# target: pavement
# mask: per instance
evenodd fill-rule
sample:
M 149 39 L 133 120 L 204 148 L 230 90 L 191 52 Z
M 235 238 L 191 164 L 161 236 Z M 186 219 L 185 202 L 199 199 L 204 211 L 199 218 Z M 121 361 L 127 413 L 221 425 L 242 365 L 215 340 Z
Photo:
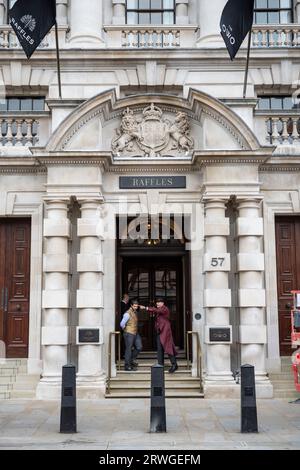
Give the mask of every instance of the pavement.
M 169 399 L 166 404 L 167 412 L 167 433 L 154 434 L 149 432 L 150 416 L 150 399 L 104 399 L 102 400 L 77 400 L 77 424 L 78 432 L 74 434 L 59 434 L 60 403 L 56 401 L 22 400 L 0 400 L 0 450 L 11 449 L 104 450 L 177 450 L 212 450 L 216 449 L 251 450 L 300 449 L 300 403 L 291 403 L 287 400 L 257 400 L 259 433 L 240 434 L 240 400 L 182 399 Z

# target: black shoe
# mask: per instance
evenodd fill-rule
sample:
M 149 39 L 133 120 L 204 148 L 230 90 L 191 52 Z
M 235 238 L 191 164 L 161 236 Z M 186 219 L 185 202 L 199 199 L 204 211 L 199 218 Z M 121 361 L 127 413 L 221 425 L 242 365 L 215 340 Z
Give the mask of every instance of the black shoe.
M 132 361 L 131 366 L 131 367 L 136 368 L 138 367 L 138 363 L 136 361 Z
M 124 370 L 127 371 L 133 371 L 135 370 L 131 367 L 127 366 L 125 366 Z
M 169 370 L 169 373 L 174 373 L 178 368 L 177 362 L 176 364 L 173 364 Z

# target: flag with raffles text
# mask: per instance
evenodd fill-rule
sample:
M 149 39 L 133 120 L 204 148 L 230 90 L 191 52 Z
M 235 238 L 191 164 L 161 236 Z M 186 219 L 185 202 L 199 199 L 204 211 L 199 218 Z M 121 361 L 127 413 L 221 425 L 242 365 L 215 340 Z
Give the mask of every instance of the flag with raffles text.
M 9 21 L 28 59 L 30 58 L 36 49 L 50 30 L 56 24 L 56 0 L 18 0 L 9 11 Z

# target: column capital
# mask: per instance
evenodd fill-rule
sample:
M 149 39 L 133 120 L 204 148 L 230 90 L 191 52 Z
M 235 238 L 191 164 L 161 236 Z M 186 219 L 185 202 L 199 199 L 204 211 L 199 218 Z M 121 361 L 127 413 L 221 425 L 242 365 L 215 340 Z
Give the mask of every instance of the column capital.
M 256 209 L 260 208 L 261 204 L 263 200 L 263 196 L 260 196 L 256 197 L 252 197 L 246 198 L 244 197 L 240 199 L 238 197 L 236 200 L 238 208 L 239 209 Z
M 103 203 L 103 198 L 90 198 L 92 199 L 86 198 L 82 198 L 77 199 L 77 201 L 80 206 L 80 209 L 81 211 L 86 210 L 99 210 L 99 209 Z
M 229 200 L 231 198 L 227 197 L 221 198 L 223 197 L 217 197 L 204 195 L 202 198 L 202 201 L 205 205 L 210 204 L 226 204 Z
M 60 198 L 58 199 L 48 198 L 47 197 L 43 199 L 46 205 L 46 207 L 49 211 L 49 209 L 54 209 L 67 210 L 68 206 L 70 203 L 70 198 Z

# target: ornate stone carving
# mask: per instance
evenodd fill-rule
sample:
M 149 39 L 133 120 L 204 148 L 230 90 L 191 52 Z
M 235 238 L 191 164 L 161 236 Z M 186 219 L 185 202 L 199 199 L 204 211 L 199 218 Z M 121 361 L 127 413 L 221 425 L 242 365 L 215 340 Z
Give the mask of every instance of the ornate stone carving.
M 163 117 L 163 111 L 153 103 L 142 111 L 142 118 L 137 118 L 129 107 L 124 111 L 120 127 L 117 131 L 117 137 L 112 140 L 112 150 L 117 155 L 133 155 L 150 157 L 150 158 L 187 153 L 194 148 L 194 141 L 190 135 L 190 126 L 187 114 L 183 112 L 177 112 L 173 123 Z

